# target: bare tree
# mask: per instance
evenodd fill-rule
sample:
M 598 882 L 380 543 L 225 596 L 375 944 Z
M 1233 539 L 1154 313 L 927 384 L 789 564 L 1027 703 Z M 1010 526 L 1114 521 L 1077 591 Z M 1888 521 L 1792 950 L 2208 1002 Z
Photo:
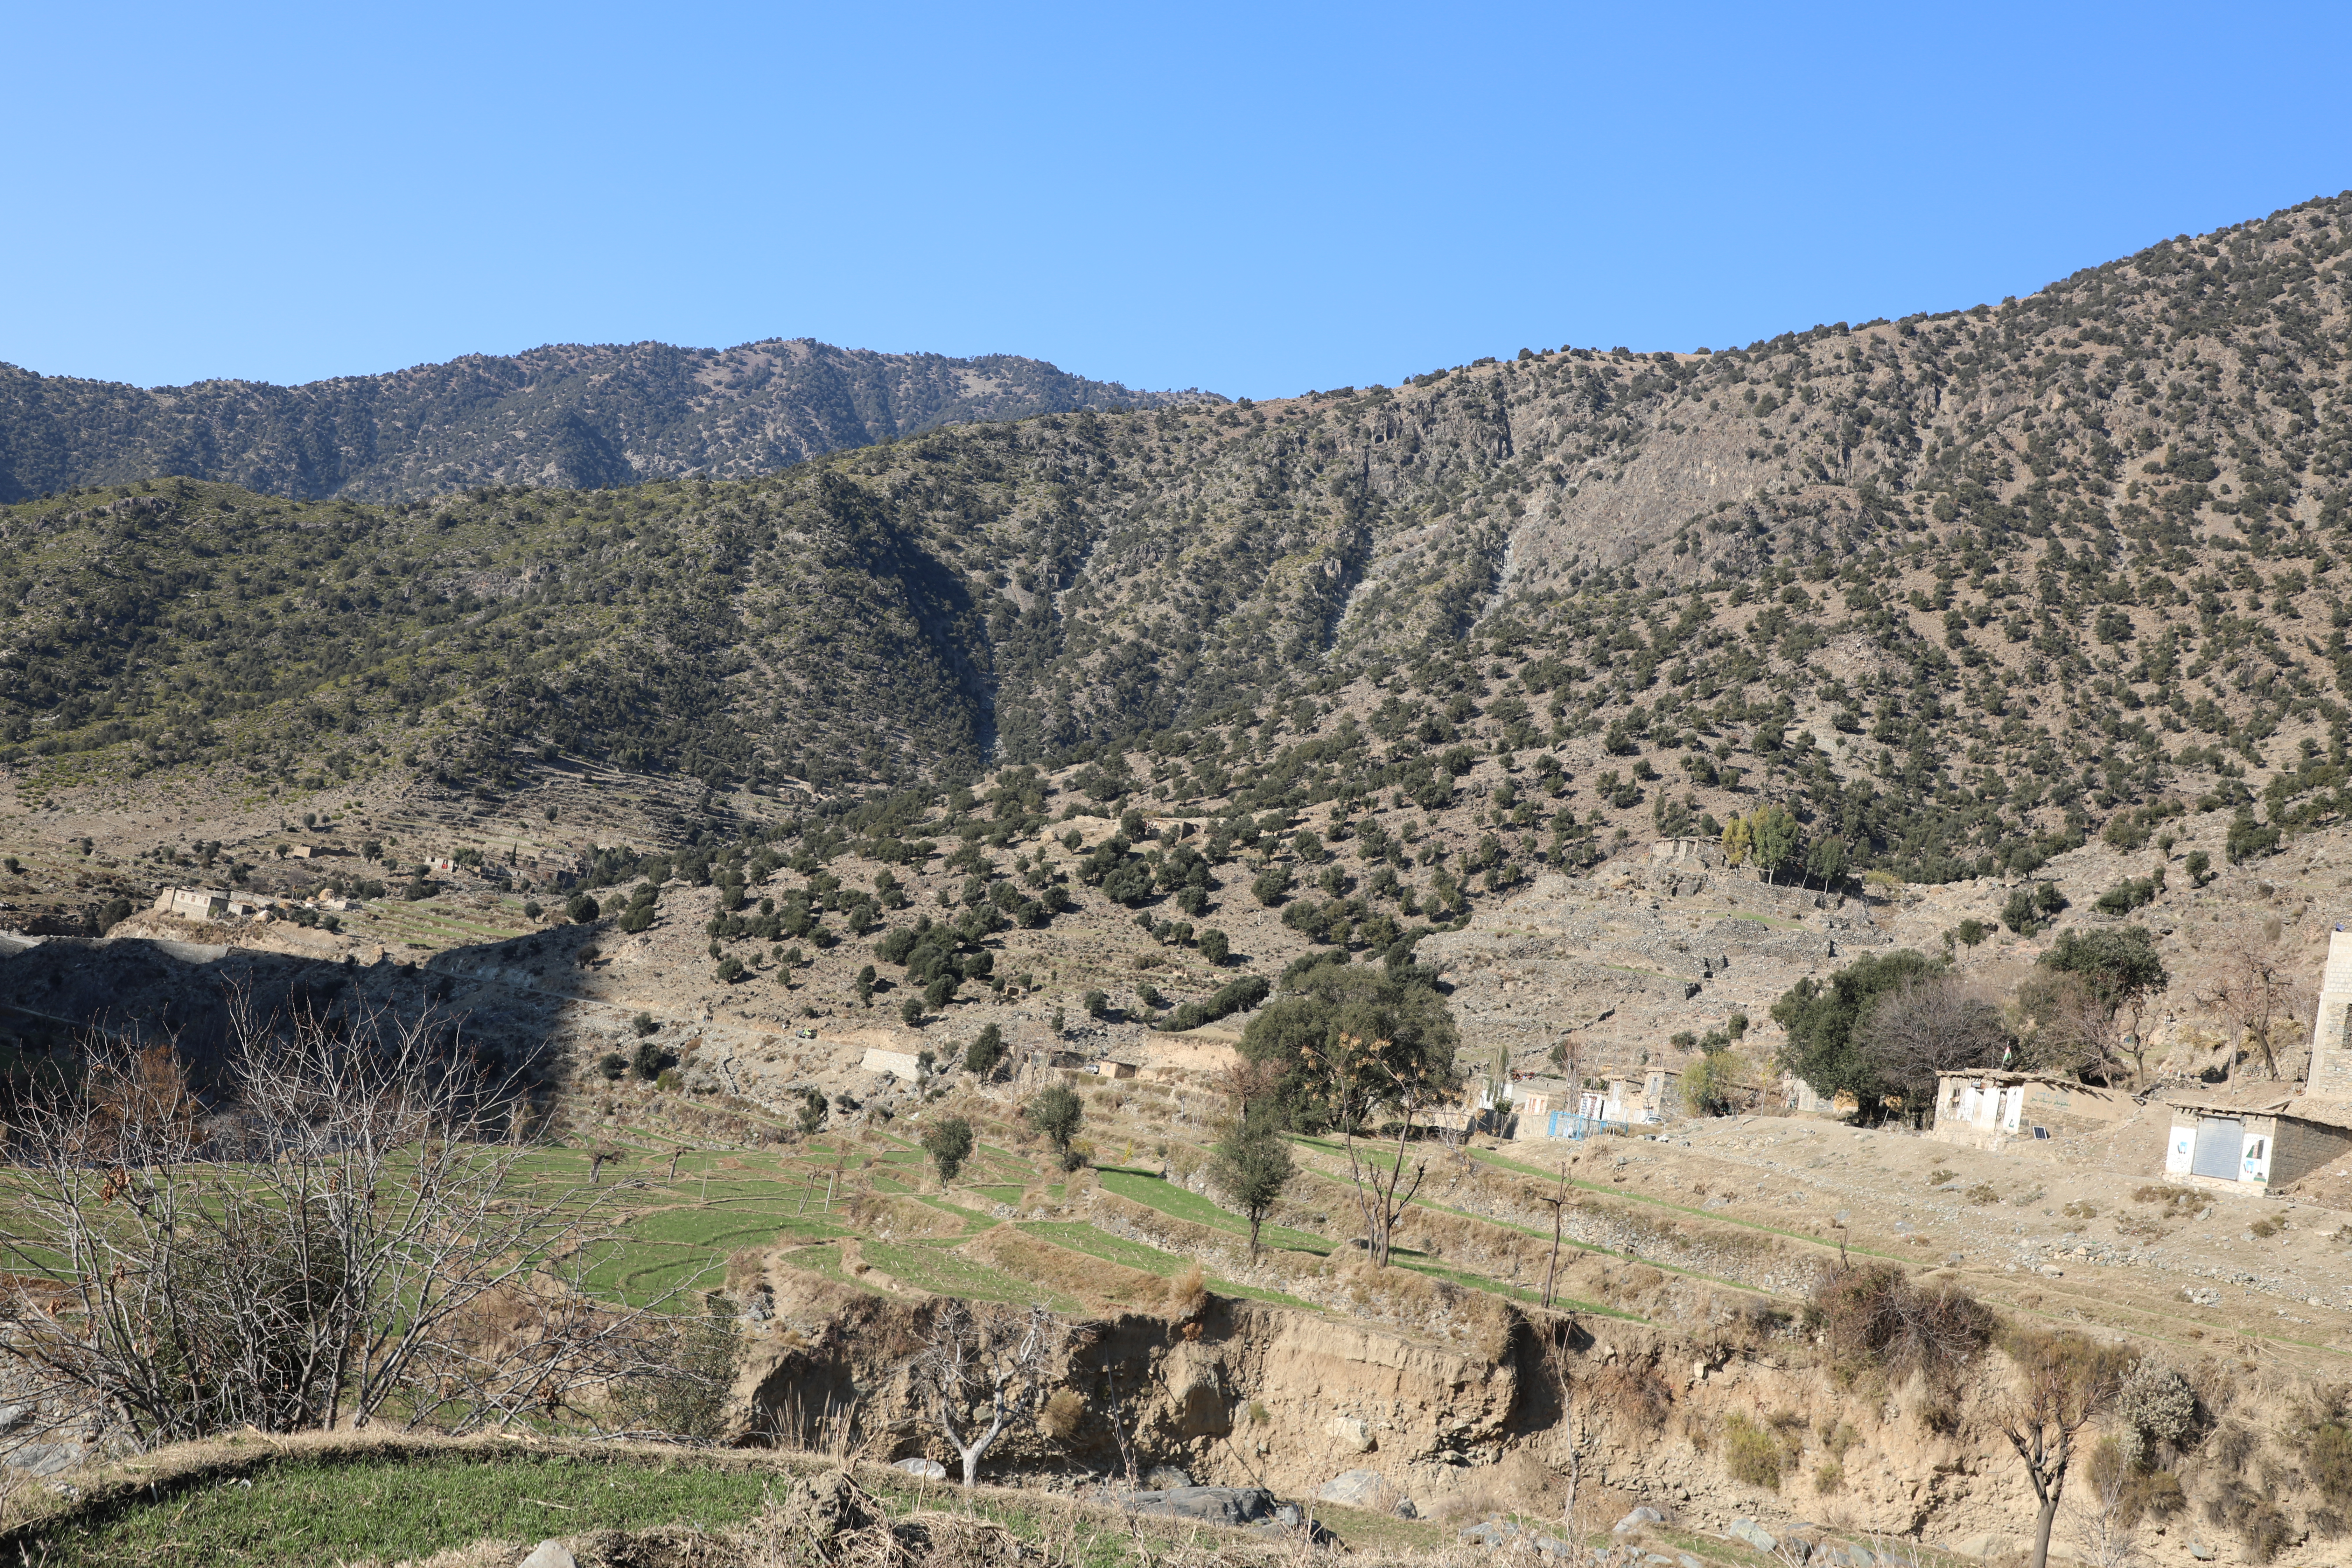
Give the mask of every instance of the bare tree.
M 2233 1023 L 2246 1049 L 2261 1054 L 2265 1077 L 2277 1078 L 2279 1070 L 2273 1034 L 2275 1026 L 2293 1021 L 2308 1000 L 2291 957 L 2279 944 L 2277 921 L 2270 921 L 2261 937 L 2241 932 L 2225 948 L 2214 981 L 2196 996 L 2200 1004 L 2220 1009 Z M 2235 1076 L 2235 1050 L 2229 1066 L 2231 1078 Z
M 1537 1196 L 1536 1201 L 1550 1207 L 1554 1216 L 1554 1231 L 1541 1299 L 1543 1307 L 1550 1308 L 1554 1300 L 1554 1286 L 1562 1236 L 1564 1208 L 1570 1200 L 1567 1192 L 1567 1164 L 1564 1160 L 1560 1165 L 1558 1189 L 1554 1194 Z
M 1907 1110 L 1932 1105 L 1939 1073 L 1999 1065 L 2011 1037 L 1997 1007 L 1948 975 L 1932 973 L 1913 977 L 1876 997 L 1853 1032 L 1853 1044 L 1876 1065 L 1880 1078 L 1901 1092 Z
M 1064 1336 L 1053 1313 L 1040 1304 L 1023 1310 L 972 1305 L 957 1299 L 942 1299 L 934 1310 L 928 1346 L 917 1358 L 913 1373 L 944 1435 L 961 1456 L 963 1487 L 973 1486 L 985 1454 L 1008 1429 L 1041 1408 L 1062 1354 Z
M 2136 1541 L 2138 1508 L 2131 1495 L 2132 1481 L 2131 1466 L 2119 1444 L 2110 1439 L 2102 1441 L 2095 1451 L 2085 1475 L 2089 1493 L 2074 1512 L 2072 1531 L 2076 1560 L 2090 1568 L 2136 1568 L 2146 1560 Z
M 2016 999 L 2020 1021 L 2016 1060 L 2021 1067 L 2075 1077 L 2103 1077 L 2122 1065 L 2121 1035 L 2116 1014 L 2080 976 L 2035 970 L 2021 986 Z
M 2098 1343 L 2071 1330 L 2051 1332 L 2012 1331 L 2001 1346 L 2013 1364 L 2017 1384 L 1996 1415 L 2001 1430 L 2025 1465 L 2038 1505 L 2031 1568 L 2046 1568 L 2052 1530 L 2081 1433 L 2113 1403 L 2134 1360 L 2128 1350 Z
M 432 1020 L 371 1016 L 260 1020 L 238 998 L 221 1113 L 196 1094 L 171 1047 L 91 1039 L 71 1086 L 23 1106 L 8 1133 L 7 1200 L 0 1214 L 0 1309 L 17 1327 L 0 1348 L 31 1393 L 105 1414 L 143 1446 L 190 1438 L 247 1423 L 268 1432 L 366 1426 L 383 1419 L 460 1430 L 575 1411 L 626 1376 L 663 1373 L 647 1312 L 603 1302 L 583 1288 L 606 1232 L 593 1195 L 526 1182 L 528 1109 L 512 1082 L 486 1078 Z
M 1395 1226 L 1406 1214 L 1426 1172 L 1427 1162 L 1408 1160 L 1413 1120 L 1421 1111 L 1452 1099 L 1452 1082 L 1421 1056 L 1400 1061 L 1389 1040 L 1368 1041 L 1342 1033 L 1329 1051 L 1302 1047 L 1301 1061 L 1324 1079 L 1324 1089 L 1343 1140 L 1374 1267 L 1385 1268 L 1390 1260 Z M 1394 1141 L 1375 1133 L 1375 1118 L 1385 1110 L 1396 1116 Z

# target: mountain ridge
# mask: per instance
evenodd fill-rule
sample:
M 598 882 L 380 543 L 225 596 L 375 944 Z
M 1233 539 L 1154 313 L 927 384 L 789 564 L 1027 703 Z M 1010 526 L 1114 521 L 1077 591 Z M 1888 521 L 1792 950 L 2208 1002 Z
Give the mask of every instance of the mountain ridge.
M 550 344 L 512 355 L 477 354 L 374 374 L 338 377 L 289 386 L 231 378 L 156 388 L 35 373 L 0 363 L 0 501 L 19 501 L 72 488 L 180 477 L 229 483 L 292 500 L 413 500 L 488 483 L 596 489 L 671 477 L 741 478 L 777 470 L 816 456 L 955 424 L 1091 409 L 1155 408 L 1222 398 L 1200 392 L 1139 392 L 1018 355 L 953 356 L 841 349 L 809 339 L 770 339 L 718 351 L 646 342 L 623 345 Z
M 1677 837 L 1771 805 L 1857 864 L 1925 881 L 2026 869 L 2103 830 L 2138 843 L 2189 810 L 2246 812 L 2244 844 L 2352 810 L 2352 614 L 2341 568 L 2352 560 L 2352 198 L 2332 198 L 2085 269 L 2023 300 L 1853 327 L 1841 323 L 1705 356 L 1570 349 L 1267 404 L 1199 405 L 940 427 L 734 482 L 689 478 L 595 491 L 484 486 L 425 504 L 284 503 L 182 480 L 15 506 L 0 517 L 0 752 L 25 790 L 215 760 L 275 786 L 409 767 L 502 795 L 561 752 L 722 787 L 792 780 L 837 798 L 1099 754 L 1106 785 L 1145 776 L 1160 799 L 1289 804 L 1395 789 L 1443 810 L 1471 756 L 1548 751 L 1557 802 L 1495 823 L 1508 864 L 1578 857 L 1641 831 Z

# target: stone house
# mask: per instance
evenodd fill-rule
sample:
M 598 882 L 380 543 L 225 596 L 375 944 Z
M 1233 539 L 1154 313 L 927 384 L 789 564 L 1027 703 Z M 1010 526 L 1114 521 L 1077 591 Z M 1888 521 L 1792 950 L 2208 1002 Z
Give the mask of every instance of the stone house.
M 2292 1184 L 2352 1151 L 2352 1104 L 2299 1094 L 2184 1095 L 2173 1099 L 2164 1174 L 2168 1182 L 2246 1194 L 2260 1194 Z
M 1609 1079 L 1604 1089 L 1583 1088 L 1560 1079 L 1538 1079 L 1513 1085 L 1510 1109 L 1512 1120 L 1507 1135 L 1518 1139 L 1580 1137 L 1598 1125 L 1655 1125 L 1668 1117 L 1678 1085 L 1679 1074 L 1661 1068 L 1652 1068 L 1638 1081 L 1630 1078 Z
M 1930 1136 L 1943 1142 L 1981 1148 L 1998 1148 L 2012 1138 L 2046 1139 L 2102 1130 L 2130 1117 L 2137 1104 L 2128 1094 L 2047 1075 L 2005 1070 L 1981 1069 L 1939 1074 Z
M 2298 1088 L 2186 1092 L 2170 1097 L 2171 1124 L 2164 1165 L 2167 1181 L 2237 1193 L 2258 1194 L 2286 1186 L 2352 1150 L 2352 934 L 2339 927 L 2332 933 L 2321 982 L 2306 1082 Z
M 228 895 L 226 890 L 203 889 L 169 889 L 159 899 L 156 908 L 158 912 L 184 919 L 198 921 L 215 919 L 226 913 L 228 909 Z

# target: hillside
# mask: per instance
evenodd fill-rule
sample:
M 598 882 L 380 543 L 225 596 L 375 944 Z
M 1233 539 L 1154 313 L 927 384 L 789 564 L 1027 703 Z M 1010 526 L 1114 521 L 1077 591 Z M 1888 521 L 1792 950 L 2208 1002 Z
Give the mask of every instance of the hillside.
M 1148 749 L 1147 779 L 1106 766 L 1097 792 L 1252 809 L 1397 790 L 1438 807 L 1473 757 L 1552 748 L 1560 787 L 1507 812 L 1517 858 L 1629 828 L 1715 835 L 1734 813 L 1782 803 L 1851 867 L 1927 879 L 2031 868 L 2108 826 L 2132 844 L 2190 805 L 2252 805 L 2282 827 L 2331 816 L 2344 774 L 2344 599 L 2336 571 L 2351 520 L 2344 203 L 2332 200 L 2084 272 L 2025 300 L 1683 356 L 1568 351 L 1278 404 L 1066 416 L 937 430 L 731 484 L 681 479 L 601 492 L 491 489 L 387 508 L 276 501 L 200 483 L 125 486 L 0 510 L 4 736 L 38 790 L 205 761 L 285 786 L 401 767 L 499 792 L 529 781 L 547 748 L 711 787 L 791 780 L 827 795 L 1040 761 L 1081 762 L 1111 739 Z
M 1213 396 L 1141 392 L 1067 374 L 1045 362 L 1005 354 L 970 358 L 841 349 L 805 339 L 763 341 L 722 351 L 663 344 L 551 345 L 516 355 L 477 355 L 384 374 L 346 377 L 288 387 L 235 380 L 155 388 L 39 374 L 0 364 L 0 500 L 17 500 L 79 487 L 181 476 L 225 481 L 289 499 L 413 500 L 487 484 L 594 489 L 688 475 L 726 479 L 767 473 L 827 452 L 887 440 L 939 426 L 1084 409 L 1153 408 Z

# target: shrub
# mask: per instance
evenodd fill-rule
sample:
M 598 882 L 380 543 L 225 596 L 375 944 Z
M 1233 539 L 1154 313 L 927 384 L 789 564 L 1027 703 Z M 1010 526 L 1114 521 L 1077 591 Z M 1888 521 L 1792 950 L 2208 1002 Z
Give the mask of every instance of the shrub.
M 1782 1465 L 1781 1447 L 1771 1433 L 1741 1413 L 1734 1412 L 1727 1419 L 1723 1428 L 1725 1469 L 1735 1480 L 1777 1491 L 1780 1486 Z
M 2352 1426 L 2340 1422 L 2327 1422 L 2314 1427 L 2309 1436 L 2305 1465 L 2312 1483 L 2330 1505 L 2352 1504 Z
M 1168 1033 L 1192 1029 L 1260 1005 L 1271 992 L 1271 984 L 1261 975 L 1244 975 L 1227 984 L 1205 1001 L 1188 1002 L 1175 1010 L 1158 1026 Z
M 2225 854 L 2231 864 L 2236 865 L 2256 857 L 2275 853 L 2281 846 L 2281 830 L 2277 826 L 2257 826 L 2250 811 L 2242 810 L 2231 823 L 2225 840 Z
M 1992 1310 L 1962 1290 L 1948 1285 L 1928 1290 L 1914 1283 L 1897 1265 L 1881 1263 L 1841 1267 L 1824 1272 L 1808 1300 L 1807 1325 L 1825 1333 L 1835 1364 L 1844 1373 L 1877 1366 L 1899 1376 L 1917 1370 L 1935 1381 L 1948 1381 L 1989 1343 L 1999 1322 Z
M 576 923 L 590 923 L 597 919 L 601 911 L 600 906 L 594 898 L 583 892 L 573 895 L 567 902 L 565 908 L 567 916 Z

